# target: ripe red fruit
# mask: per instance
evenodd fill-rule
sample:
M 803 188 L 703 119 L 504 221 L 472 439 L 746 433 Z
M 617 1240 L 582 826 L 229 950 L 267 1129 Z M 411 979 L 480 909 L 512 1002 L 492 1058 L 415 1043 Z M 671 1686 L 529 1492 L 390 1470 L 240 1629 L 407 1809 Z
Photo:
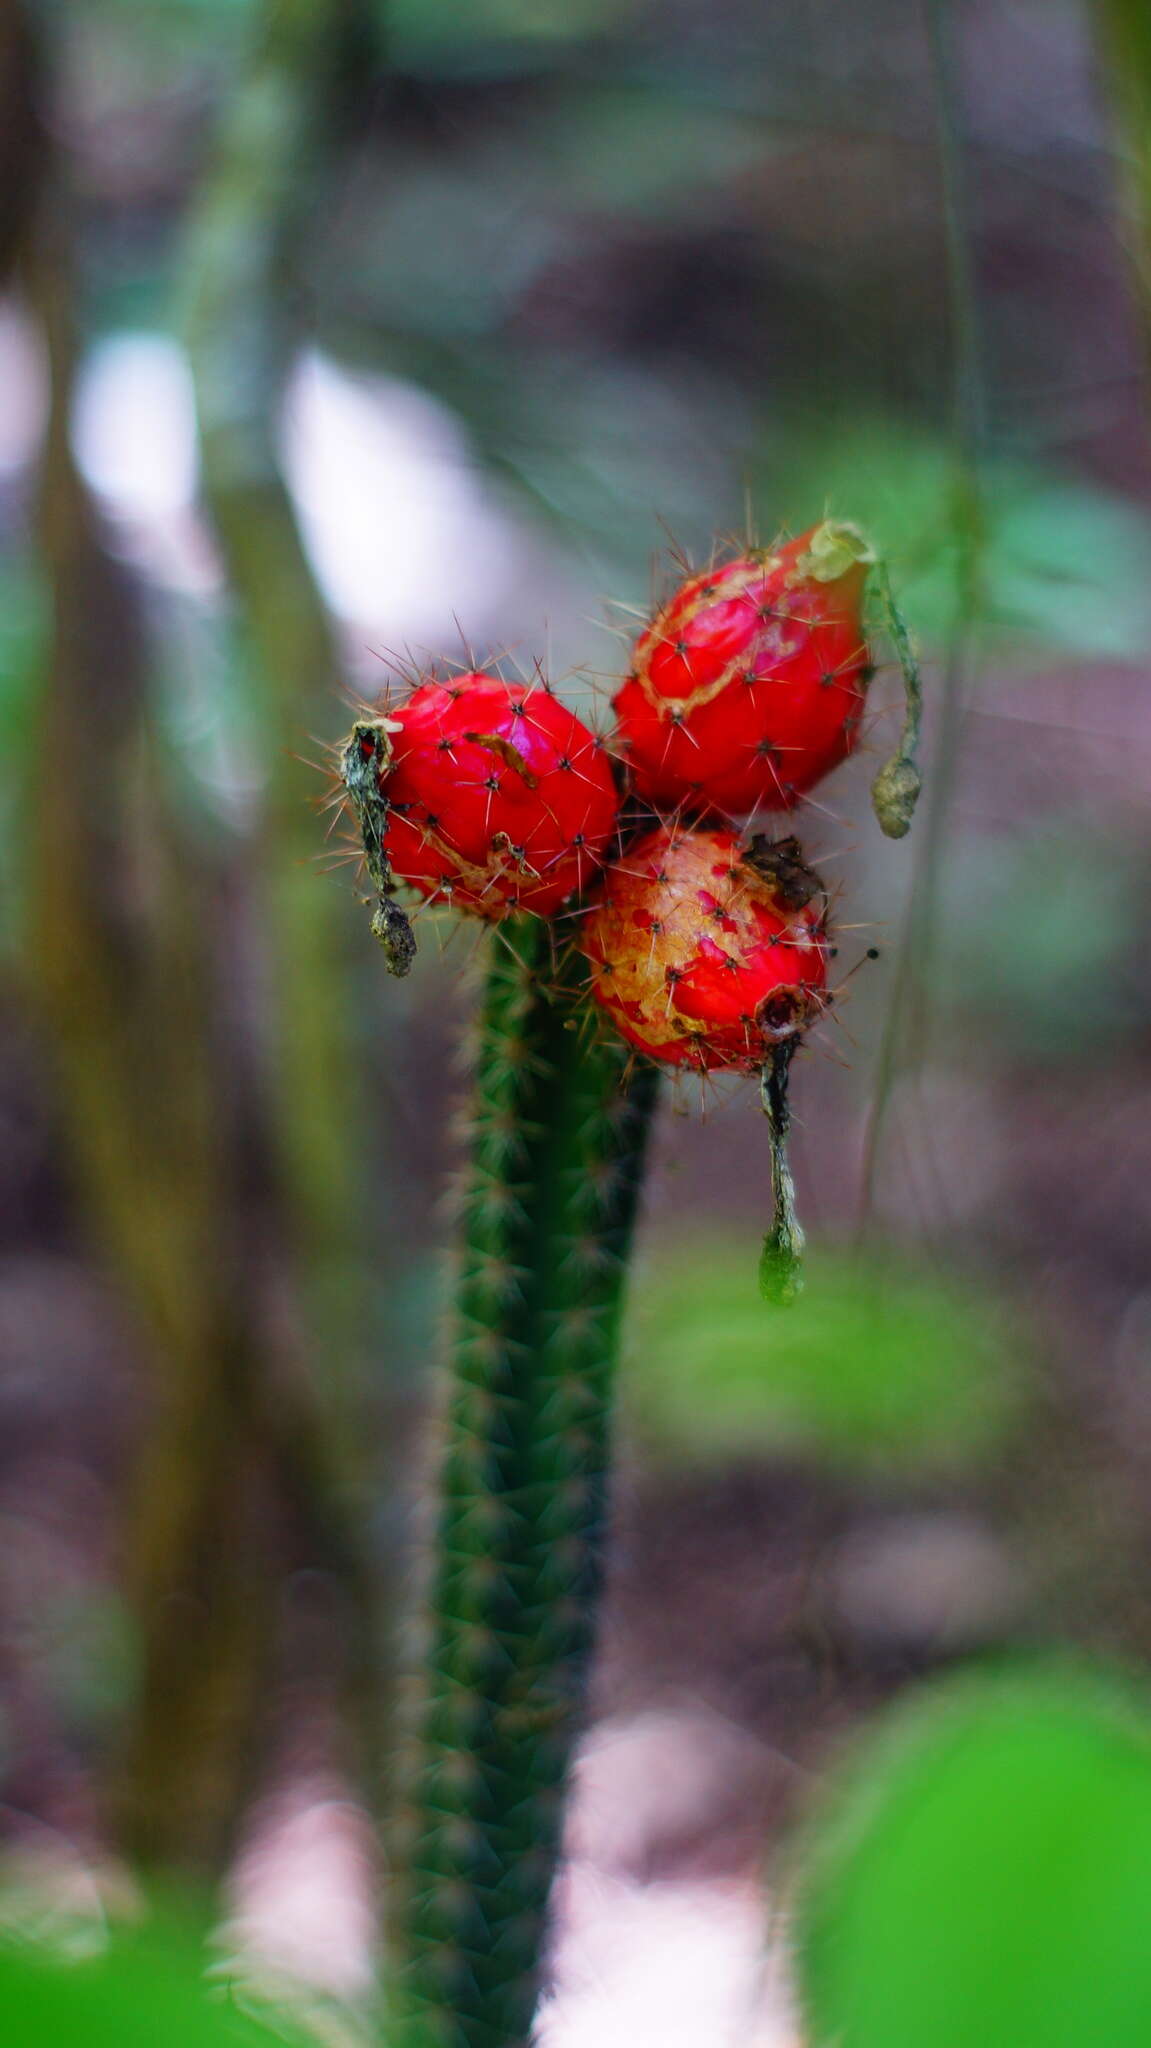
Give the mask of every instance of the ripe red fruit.
M 870 663 L 862 621 L 863 591 L 873 552 L 855 527 L 827 520 L 785 546 L 749 552 L 683 582 L 636 643 L 632 672 L 615 697 L 619 741 L 639 795 L 659 809 L 684 807 L 698 814 L 746 814 L 760 807 L 786 809 L 851 752 L 856 740 Z
M 425 682 L 388 715 L 395 726 L 392 763 L 380 782 L 389 807 L 383 845 L 395 880 L 491 920 L 516 907 L 548 916 L 592 877 L 614 837 L 618 803 L 609 760 L 601 741 L 543 685 L 507 681 L 481 673 L 468 673 L 446 682 Z
M 600 893 L 581 923 L 578 942 L 592 964 L 592 991 L 625 1039 L 651 1057 L 676 1065 L 760 1071 L 779 1046 L 793 1040 L 823 1007 L 826 972 L 826 901 L 817 877 L 802 864 L 795 840 L 742 842 L 734 832 L 664 826 L 636 841 L 606 873 Z

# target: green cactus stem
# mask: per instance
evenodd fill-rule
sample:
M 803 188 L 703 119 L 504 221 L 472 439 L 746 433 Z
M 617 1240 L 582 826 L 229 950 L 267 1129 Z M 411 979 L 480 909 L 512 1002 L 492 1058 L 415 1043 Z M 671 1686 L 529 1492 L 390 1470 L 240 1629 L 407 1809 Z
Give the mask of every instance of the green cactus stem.
M 440 1522 L 431 1598 L 428 1676 L 409 1828 L 396 2020 L 403 2042 L 429 2048 L 517 2048 L 527 2040 L 539 1991 L 548 1899 L 559 1850 L 563 1788 L 580 1722 L 600 1584 L 613 1379 L 625 1274 L 658 1078 L 656 1069 L 600 1035 L 584 996 L 584 963 L 574 954 L 553 958 L 554 934 L 545 922 L 523 917 L 496 932 L 479 1034 L 471 1157 L 463 1204 L 464 1247 L 441 1478 Z

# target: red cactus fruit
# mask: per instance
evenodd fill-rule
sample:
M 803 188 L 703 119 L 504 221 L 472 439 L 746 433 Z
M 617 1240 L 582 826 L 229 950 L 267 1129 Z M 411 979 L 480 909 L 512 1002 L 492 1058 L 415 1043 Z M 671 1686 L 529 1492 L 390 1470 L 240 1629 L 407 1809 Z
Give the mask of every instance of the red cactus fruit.
M 793 1041 L 824 1005 L 826 898 L 817 877 L 802 864 L 795 840 L 742 842 L 733 832 L 663 826 L 635 842 L 606 873 L 600 893 L 582 921 L 578 942 L 592 964 L 592 991 L 626 1040 L 651 1057 L 676 1065 L 761 1071 L 781 1045 Z
M 390 716 L 394 724 L 393 759 L 380 784 L 389 806 L 383 844 L 395 880 L 491 920 L 517 907 L 549 916 L 598 869 L 615 833 L 618 801 L 607 753 L 599 739 L 543 685 L 510 682 L 482 673 L 466 673 L 445 682 L 423 682 Z
M 850 753 L 856 741 L 870 663 L 862 620 L 863 592 L 873 552 L 855 526 L 829 520 L 772 551 L 755 549 L 683 582 L 636 644 L 632 671 L 615 697 L 619 740 L 638 794 L 659 809 L 684 807 L 697 815 L 749 813 L 759 807 L 786 809 Z

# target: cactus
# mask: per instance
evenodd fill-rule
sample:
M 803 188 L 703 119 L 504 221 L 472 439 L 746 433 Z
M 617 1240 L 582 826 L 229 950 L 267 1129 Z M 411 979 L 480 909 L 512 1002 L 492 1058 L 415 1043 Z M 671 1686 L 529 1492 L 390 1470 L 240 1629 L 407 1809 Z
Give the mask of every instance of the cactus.
M 563 1785 L 580 1720 L 600 1582 L 613 1374 L 625 1272 L 658 1076 L 654 1067 L 598 1033 L 585 997 L 586 965 L 571 952 L 554 959 L 553 929 L 538 919 L 520 916 L 496 931 L 479 1033 L 471 1156 L 463 1203 L 464 1248 L 445 1439 L 420 1741 L 408 1828 L 396 2021 L 402 2041 L 423 2048 L 510 2048 L 527 2040 L 539 1988 L 548 1898 L 559 1850 Z

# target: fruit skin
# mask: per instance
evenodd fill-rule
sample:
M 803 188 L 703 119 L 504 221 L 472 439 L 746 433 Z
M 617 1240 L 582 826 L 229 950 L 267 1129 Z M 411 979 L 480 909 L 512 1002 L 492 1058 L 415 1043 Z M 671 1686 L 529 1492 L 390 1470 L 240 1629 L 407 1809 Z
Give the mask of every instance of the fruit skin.
M 632 672 L 615 696 L 619 749 L 629 765 L 636 792 L 659 810 L 680 808 L 700 816 L 747 814 L 760 807 L 786 810 L 851 752 L 856 742 L 871 663 L 861 620 L 864 588 L 873 553 L 859 530 L 841 522 L 828 521 L 774 550 L 752 550 L 683 582 L 636 643 Z
M 667 1063 L 705 1070 L 727 1068 L 759 1072 L 779 1045 L 794 1039 L 820 1011 L 826 999 L 826 900 L 817 877 L 802 865 L 795 841 L 743 843 L 734 832 L 663 826 L 633 843 L 606 873 L 600 890 L 581 922 L 577 941 L 592 964 L 592 992 L 625 1039 L 638 1050 Z
M 610 761 L 602 742 L 541 683 L 508 682 L 479 671 L 421 684 L 401 706 L 391 708 L 393 761 L 380 782 L 389 807 L 383 845 L 395 880 L 490 920 L 518 907 L 546 917 L 591 879 L 614 842 L 618 802 Z

